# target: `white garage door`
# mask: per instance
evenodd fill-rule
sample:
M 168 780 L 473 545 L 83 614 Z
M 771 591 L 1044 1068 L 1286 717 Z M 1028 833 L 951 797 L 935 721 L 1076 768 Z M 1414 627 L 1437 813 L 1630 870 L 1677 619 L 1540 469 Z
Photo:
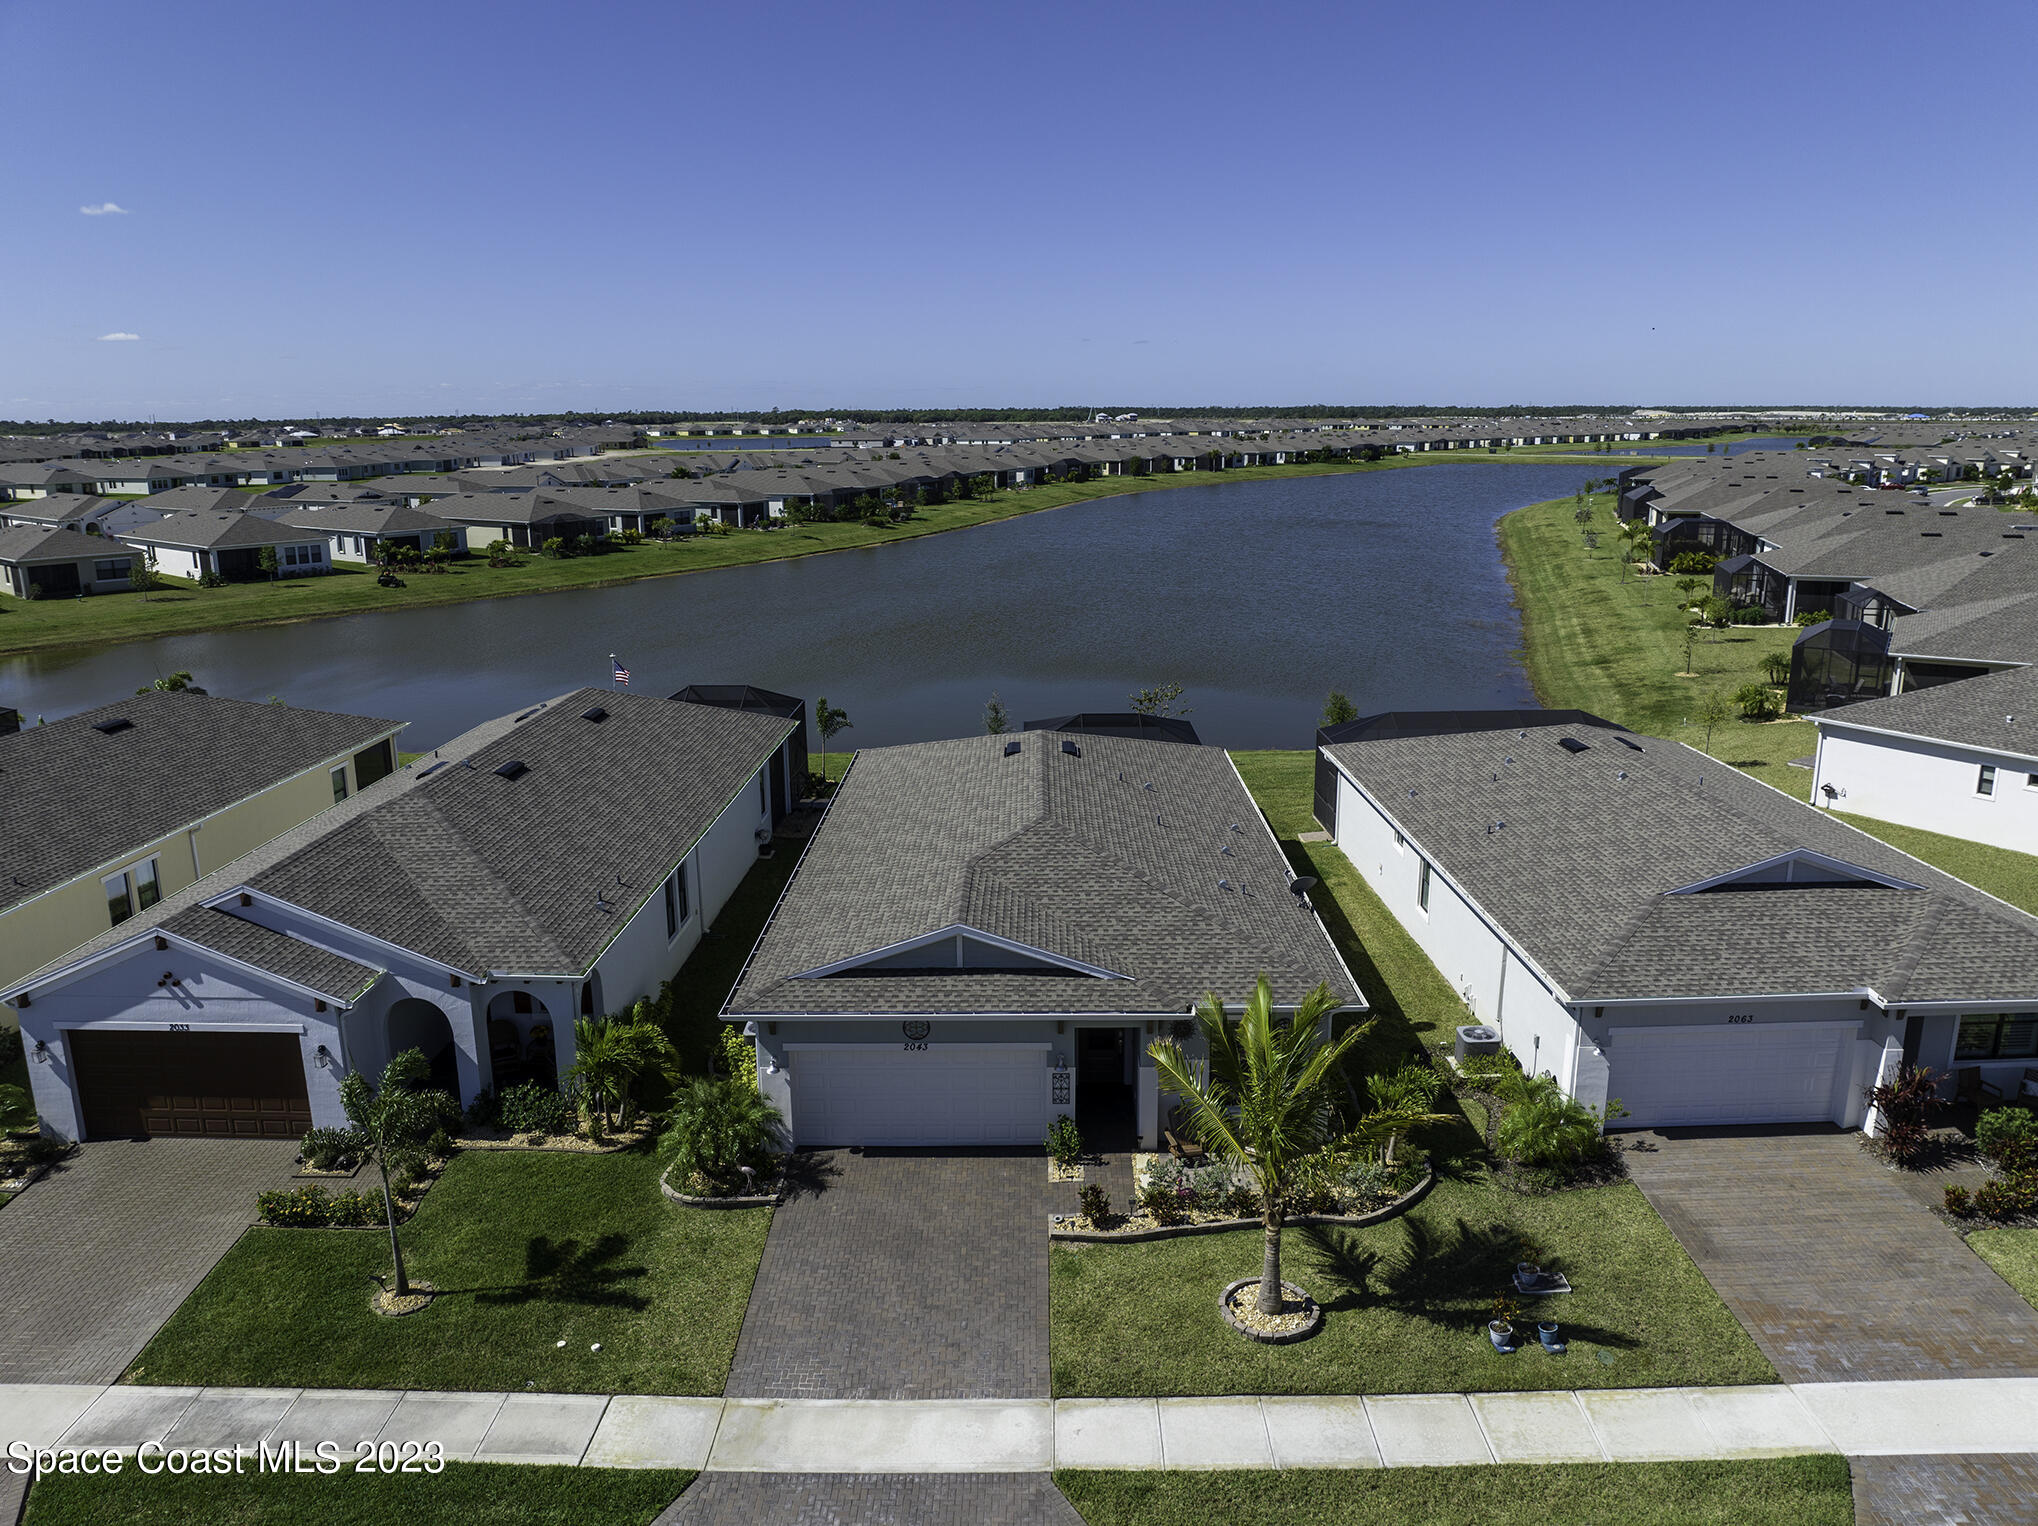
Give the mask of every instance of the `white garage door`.
M 1848 1022 L 1614 1029 L 1612 1035 L 1608 1096 L 1617 1098 L 1629 1111 L 1618 1127 L 1640 1127 L 1824 1121 L 1833 1118 L 1838 1076 L 1860 1025 Z
M 797 1143 L 804 1145 L 1039 1145 L 1046 1134 L 1048 1114 L 1045 1046 L 957 1044 L 908 1051 L 897 1044 L 835 1048 L 791 1047 L 792 1117 Z

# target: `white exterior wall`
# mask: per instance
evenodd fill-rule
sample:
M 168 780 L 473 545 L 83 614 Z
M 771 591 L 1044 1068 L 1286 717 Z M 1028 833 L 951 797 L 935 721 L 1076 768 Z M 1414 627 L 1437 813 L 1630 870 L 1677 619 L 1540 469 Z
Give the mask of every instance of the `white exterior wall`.
M 1528 1074 L 1549 1073 L 1569 1092 L 1576 1084 L 1581 1036 L 1569 1010 L 1433 864 L 1428 912 L 1419 906 L 1418 892 L 1423 855 L 1413 841 L 1396 848 L 1395 829 L 1343 773 L 1338 774 L 1337 844 L 1469 1008 L 1465 1021 L 1492 1025 Z
M 317 1013 L 314 998 L 211 954 L 174 943 L 166 953 L 145 941 L 141 947 L 68 983 L 39 991 L 30 1007 L 18 1013 L 25 1044 L 32 1053 L 39 1040 L 48 1046 L 48 1062 L 31 1061 L 27 1070 L 43 1130 L 71 1140 L 82 1137 L 82 1116 L 66 1035 L 79 1028 L 164 1032 L 177 1023 L 197 1032 L 226 1028 L 249 1032 L 286 1032 L 299 1038 L 314 1126 L 341 1126 L 345 1120 L 337 1098 L 341 1067 L 321 1068 L 314 1061 L 321 1044 L 336 1058 L 341 1052 L 337 1012 Z M 165 970 L 178 976 L 177 985 L 157 985 Z
M 2038 770 L 2037 760 L 1922 739 L 1821 726 L 1814 775 L 1813 804 L 2031 854 L 2038 853 L 2038 790 L 2027 782 Z M 1995 791 L 1990 797 L 1977 794 L 1978 769 L 1986 763 L 1996 766 Z

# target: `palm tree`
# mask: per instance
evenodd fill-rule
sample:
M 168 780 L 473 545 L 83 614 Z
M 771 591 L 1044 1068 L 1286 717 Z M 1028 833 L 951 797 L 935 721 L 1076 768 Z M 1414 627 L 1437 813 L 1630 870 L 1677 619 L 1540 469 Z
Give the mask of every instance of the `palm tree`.
M 784 1116 L 752 1085 L 725 1078 L 694 1077 L 680 1082 L 673 1098 L 669 1127 L 660 1145 L 679 1172 L 682 1180 L 696 1172 L 717 1185 L 729 1185 L 743 1167 L 757 1165 L 783 1134 Z
M 631 1089 L 638 1077 L 672 1056 L 671 1044 L 650 1014 L 649 1003 L 641 1000 L 627 1015 L 581 1018 L 575 1022 L 575 1061 L 567 1074 L 584 1088 L 590 1115 L 602 1125 L 628 1126 L 631 1112 Z
M 372 1084 L 358 1071 L 349 1071 L 340 1084 L 340 1102 L 349 1121 L 362 1137 L 362 1154 L 379 1167 L 394 1268 L 393 1296 L 401 1298 L 411 1294 L 397 1232 L 390 1178 L 392 1165 L 400 1177 L 414 1173 L 424 1165 L 426 1138 L 458 1107 L 447 1094 L 424 1089 L 430 1066 L 419 1049 L 411 1049 L 395 1055 L 384 1069 L 379 1086 Z
M 1371 1025 L 1370 1018 L 1328 1042 L 1321 1035 L 1322 1020 L 1341 1004 L 1325 984 L 1308 993 L 1285 1025 L 1274 1018 L 1271 986 L 1262 974 L 1235 1024 L 1215 993 L 1207 993 L 1196 1009 L 1196 1020 L 1210 1051 L 1207 1063 L 1191 1065 L 1174 1039 L 1159 1039 L 1149 1046 L 1162 1090 L 1179 1093 L 1206 1148 L 1254 1176 L 1263 1208 L 1264 1254 L 1257 1303 L 1261 1312 L 1274 1316 L 1282 1311 L 1280 1241 L 1289 1177 L 1298 1162 L 1330 1140 L 1333 1126 L 1331 1082 L 1339 1063 Z

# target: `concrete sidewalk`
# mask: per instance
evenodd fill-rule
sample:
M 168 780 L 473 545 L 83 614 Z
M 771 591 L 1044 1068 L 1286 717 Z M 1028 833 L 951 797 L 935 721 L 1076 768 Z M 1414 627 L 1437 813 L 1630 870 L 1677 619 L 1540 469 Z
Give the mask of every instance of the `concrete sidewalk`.
M 2038 1377 L 1628 1390 L 1330 1397 L 914 1401 L 756 1400 L 587 1395 L 20 1385 L 0 1386 L 0 1449 L 17 1440 L 39 1447 L 132 1449 L 153 1442 L 169 1449 L 335 1442 L 349 1458 L 359 1443 L 439 1442 L 449 1460 L 771 1473 L 988 1474 L 1043 1472 L 1058 1467 L 1153 1469 L 1355 1468 L 1586 1461 L 1704 1460 L 1831 1452 L 1857 1457 L 2038 1452 Z

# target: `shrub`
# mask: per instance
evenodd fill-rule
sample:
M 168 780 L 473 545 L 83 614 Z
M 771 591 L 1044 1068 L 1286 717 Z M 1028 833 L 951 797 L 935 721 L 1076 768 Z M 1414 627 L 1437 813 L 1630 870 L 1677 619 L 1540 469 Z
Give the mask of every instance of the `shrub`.
M 222 574 L 208 569 L 199 576 L 198 583 L 200 587 L 208 589 L 215 589 L 227 586 L 227 580 Z
M 5 1069 L 22 1059 L 24 1052 L 23 1041 L 19 1030 L 0 1030 L 0 1069 Z
M 543 541 L 540 549 L 542 554 L 557 559 L 569 558 L 573 553 L 566 538 L 552 537 Z
M 1943 1194 L 1945 1211 L 1956 1217 L 1965 1217 L 1973 1212 L 1973 1205 L 1968 1188 L 1955 1184 L 1949 1184 L 1944 1189 Z
M 1864 1089 L 1865 1099 L 1878 1114 L 1881 1133 L 1874 1139 L 1863 1136 L 1863 1144 L 1887 1162 L 1900 1168 L 1915 1165 L 1930 1143 L 1927 1112 L 1936 1099 L 1938 1074 L 1927 1067 L 1907 1067 L 1892 1080 Z
M 492 1088 L 481 1091 L 465 1111 L 466 1122 L 476 1127 L 495 1128 L 501 1124 L 501 1105 L 499 1095 Z
M 69 1141 L 53 1135 L 39 1134 L 27 1141 L 24 1150 L 25 1159 L 32 1166 L 48 1164 L 63 1158 L 69 1153 L 72 1147 Z
M 1798 628 L 1805 628 L 1822 623 L 1832 618 L 1830 611 L 1805 610 L 1796 613 L 1793 622 Z
M 320 1227 L 330 1222 L 331 1201 L 325 1189 L 314 1185 L 295 1189 L 281 1189 L 262 1192 L 257 1199 L 258 1213 L 264 1222 L 280 1227 Z
M 350 1169 L 359 1162 L 364 1142 L 358 1132 L 350 1128 L 314 1128 L 303 1137 L 300 1148 L 301 1158 L 309 1169 L 320 1171 L 334 1171 Z
M 754 1042 L 745 1036 L 740 1025 L 730 1024 L 723 1027 L 719 1035 L 720 1063 L 726 1079 L 746 1085 L 754 1091 L 757 1087 L 757 1073 L 756 1050 Z
M 1744 719 L 1760 721 L 1768 719 L 1776 710 L 1777 697 L 1771 687 L 1764 683 L 1752 682 L 1740 687 L 1734 694 L 1733 699 Z
M 1999 1108 L 1982 1113 L 1976 1125 L 1976 1141 L 1980 1152 L 2006 1173 L 2026 1171 L 2038 1165 L 2038 1118 L 2021 1108 Z
M 1759 604 L 1743 604 L 1732 607 L 1731 622 L 1736 625 L 1767 625 L 1770 619 L 1768 611 Z
M 446 1127 L 442 1125 L 432 1131 L 426 1142 L 426 1150 L 431 1157 L 442 1161 L 449 1158 L 454 1150 L 453 1141 Z
M 379 1191 L 347 1191 L 334 1196 L 328 1205 L 328 1223 L 338 1227 L 366 1227 L 379 1224 L 384 1221 L 384 1208 Z
M 1183 1214 L 1179 1196 L 1173 1188 L 1161 1182 L 1150 1179 L 1139 1195 L 1139 1205 L 1157 1225 L 1172 1225 L 1181 1221 Z
M 1110 1214 L 1110 1199 L 1102 1186 L 1095 1183 L 1083 1185 L 1078 1194 L 1079 1212 L 1093 1225 L 1101 1224 Z
M 501 1094 L 498 1113 L 500 1126 L 513 1134 L 530 1133 L 547 1135 L 569 1132 L 576 1113 L 571 1100 L 556 1090 L 531 1080 L 509 1087 Z
M 684 1082 L 674 1096 L 669 1125 L 660 1145 L 684 1180 L 697 1175 L 718 1186 L 732 1186 L 742 1167 L 765 1165 L 771 1148 L 783 1137 L 783 1115 L 751 1085 L 742 1085 L 727 1079 L 695 1078 Z
M 1711 595 L 1702 600 L 1695 606 L 1704 622 L 1715 628 L 1724 628 L 1732 622 L 1735 606 L 1727 600 L 1716 595 Z
M 1989 1218 L 2001 1221 L 2017 1218 L 2031 1213 L 2038 1204 L 2038 1173 L 2025 1172 L 2015 1176 L 1990 1179 L 1973 1192 L 1972 1203 L 1975 1212 Z
M 642 544 L 644 538 L 641 532 L 633 528 L 627 528 L 610 532 L 608 539 L 617 544 L 633 546 Z
M 1668 570 L 1672 574 L 1708 575 L 1714 571 L 1717 564 L 1717 557 L 1711 553 L 1702 551 L 1687 551 L 1676 554 Z
M 1589 1108 L 1557 1091 L 1554 1083 L 1545 1083 L 1522 1101 L 1510 1106 L 1502 1115 L 1496 1135 L 1501 1155 L 1518 1165 L 1532 1168 L 1561 1170 L 1575 1167 L 1600 1146 L 1601 1119 Z
M 1080 1132 L 1072 1116 L 1062 1114 L 1051 1124 L 1045 1139 L 1046 1152 L 1055 1165 L 1066 1170 L 1077 1164 L 1084 1150 Z
M 1219 1207 L 1227 1216 L 1235 1218 L 1254 1218 L 1260 1216 L 1261 1208 L 1259 1194 L 1248 1182 L 1236 1181 L 1228 1188 Z

